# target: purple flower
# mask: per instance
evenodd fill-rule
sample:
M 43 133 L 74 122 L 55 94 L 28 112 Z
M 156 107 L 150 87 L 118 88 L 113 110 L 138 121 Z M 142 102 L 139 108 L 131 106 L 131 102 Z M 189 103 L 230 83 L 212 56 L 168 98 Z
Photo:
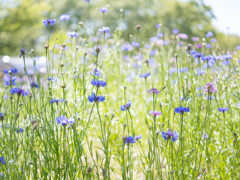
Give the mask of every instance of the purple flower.
M 140 47 L 140 43 L 133 41 L 132 44 L 134 47 Z
M 155 94 L 157 95 L 161 92 L 159 91 L 155 88 L 151 88 L 153 89 L 147 90 L 148 93 L 153 94 Z
M 223 112 L 224 113 L 230 109 L 227 107 L 225 108 L 218 108 L 219 112 Z
M 150 73 L 145 73 L 147 74 L 141 74 L 140 77 L 142 78 L 146 78 L 150 76 Z
M 13 74 L 17 74 L 18 70 L 15 68 L 10 68 L 7 70 L 8 69 L 4 69 L 3 73 L 4 71 L 4 74 L 10 74 L 8 73 Z
M 126 105 L 121 105 L 120 108 L 123 112 L 124 111 L 126 110 L 126 111 L 130 109 L 132 103 L 129 99 L 128 102 Z
M 6 157 L 2 156 L 0 158 L 0 163 L 2 164 L 6 164 L 5 158 Z
M 67 35 L 72 38 L 74 37 L 78 37 L 78 33 L 73 31 L 74 32 L 67 32 Z
M 19 57 L 25 56 L 25 49 L 20 49 L 20 52 Z
M 31 88 L 39 88 L 39 86 L 36 82 L 32 82 L 31 84 Z
M 226 60 L 221 63 L 224 65 L 230 65 L 230 61 L 229 61 Z
M 27 96 L 29 92 L 30 91 L 24 91 L 23 89 L 17 88 L 14 88 L 10 89 L 10 91 L 11 94 L 16 94 L 20 96 L 20 95 L 25 96 Z
M 70 18 L 70 16 L 66 14 L 63 14 L 58 18 L 62 21 L 68 21 Z
M 65 101 L 62 99 L 54 99 L 50 100 L 50 103 L 52 104 L 56 103 L 57 105 L 60 101 L 61 102 Z
M 209 31 L 206 35 L 207 38 L 209 38 L 213 36 L 213 32 Z
M 25 130 L 22 128 L 20 128 L 16 130 L 18 134 L 19 133 L 21 133 Z
M 136 143 L 135 138 L 131 136 L 130 136 L 126 138 L 125 143 L 126 144 L 130 145 L 131 144 Z
M 182 106 L 175 108 L 174 112 L 176 113 L 183 114 L 189 112 L 190 112 L 190 111 L 189 107 L 180 107 Z
M 161 132 L 163 139 L 167 140 L 171 140 L 170 139 L 174 142 L 179 138 L 179 135 L 175 130 L 174 134 L 170 128 L 167 132 L 162 131 L 162 134 Z
M 108 27 L 101 27 L 103 28 L 99 28 L 99 32 L 105 34 L 110 32 L 110 28 Z
M 139 136 L 135 136 L 135 140 L 139 141 L 142 137 L 142 135 L 137 135 Z
M 11 76 L 7 75 L 5 76 L 4 77 L 4 85 L 7 86 L 13 85 L 14 87 L 16 84 L 16 76 Z
M 101 76 L 101 71 L 97 69 L 92 70 L 94 71 L 92 71 L 88 73 L 94 76 L 99 77 Z
M 158 38 L 162 38 L 164 35 L 164 33 L 160 33 L 156 36 L 158 36 Z
M 203 88 L 204 92 L 207 93 L 209 92 L 210 94 L 214 92 L 217 92 L 217 88 L 213 86 L 215 85 L 212 83 L 207 83 Z
M 53 77 L 48 77 L 47 80 L 49 81 L 53 81 L 51 82 L 57 81 L 57 78 Z
M 108 12 L 108 8 L 104 7 L 102 8 L 100 8 L 100 12 L 102 12 L 104 14 Z
M 235 48 L 238 50 L 240 50 L 240 45 L 239 45 Z
M 63 124 L 61 125 L 66 126 L 68 124 L 73 124 L 75 121 L 76 120 L 72 117 L 69 118 L 69 119 L 63 115 L 56 118 L 56 123 L 59 124 Z
M 210 48 L 208 49 L 212 48 L 212 45 L 208 43 L 207 45 L 206 43 L 206 48 Z
M 155 28 L 156 27 L 158 29 L 163 25 L 161 24 L 156 24 Z
M 195 42 L 200 40 L 200 38 L 198 37 L 192 37 L 192 41 L 196 41 Z
M 178 34 L 178 37 L 181 39 L 188 39 L 188 35 L 186 34 Z
M 217 41 L 214 37 L 212 40 L 211 38 L 211 43 L 216 43 Z
M 178 34 L 179 32 L 179 30 L 177 29 L 173 29 L 172 32 L 174 34 Z
M 56 23 L 56 19 L 46 19 L 48 20 L 44 20 L 42 21 L 45 26 L 52 26 Z
M 150 114 L 156 117 L 156 116 L 160 116 L 162 113 L 163 112 L 153 111 L 149 111 Z
M 88 96 L 88 98 L 89 102 L 93 103 L 91 102 L 98 102 L 96 103 L 100 102 L 104 102 L 105 98 L 105 96 L 96 96 L 94 92 L 93 94 Z
M 96 88 L 103 87 L 104 87 L 108 84 L 106 82 L 101 80 L 96 80 L 94 78 L 91 82 L 92 85 L 98 87 Z
M 202 44 L 197 44 L 194 46 L 198 49 L 202 48 Z

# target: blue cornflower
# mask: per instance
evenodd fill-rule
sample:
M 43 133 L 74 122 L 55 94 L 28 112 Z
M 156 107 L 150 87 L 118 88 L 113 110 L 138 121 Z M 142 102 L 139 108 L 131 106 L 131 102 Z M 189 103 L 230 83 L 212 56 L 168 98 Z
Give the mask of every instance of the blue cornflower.
M 142 135 L 137 135 L 139 136 L 135 136 L 135 138 L 138 142 L 142 137 Z
M 197 69 L 197 73 L 198 75 L 202 75 L 205 74 L 205 71 L 201 69 Z
M 12 86 L 16 85 L 16 76 L 12 76 L 6 75 L 4 78 L 4 85 L 7 86 L 14 85 Z
M 240 45 L 239 45 L 235 48 L 238 50 L 240 50 Z
M 141 74 L 140 77 L 143 78 L 148 78 L 146 77 L 150 76 L 150 73 L 144 73 L 146 74 Z
M 59 102 L 63 102 L 65 100 L 61 99 L 54 99 L 50 100 L 51 105 L 52 104 L 54 103 L 58 104 Z
M 227 108 L 218 108 L 219 112 L 223 112 L 224 113 L 229 110 L 228 106 Z
M 62 21 L 68 21 L 70 18 L 70 16 L 66 14 L 63 14 L 58 18 Z
M 140 43 L 133 41 L 132 44 L 134 47 L 140 47 Z
M 25 130 L 22 128 L 20 128 L 16 130 L 18 134 L 19 133 L 21 133 Z
M 44 20 L 42 21 L 45 26 L 52 26 L 56 23 L 56 19 L 46 19 L 48 20 Z
M 104 7 L 102 8 L 100 8 L 100 12 L 102 12 L 104 14 L 108 12 L 108 8 Z
M 73 124 L 75 121 L 76 120 L 72 117 L 69 118 L 69 119 L 63 115 L 56 118 L 57 125 L 58 124 L 63 124 L 61 125 L 66 126 L 68 124 Z
M 207 38 L 209 38 L 213 36 L 213 32 L 209 31 L 206 35 Z
M 104 87 L 108 84 L 106 82 L 101 80 L 96 80 L 94 78 L 91 82 L 92 85 L 98 87 L 96 88 L 103 87 Z
M 74 37 L 78 37 L 78 33 L 74 31 L 72 32 L 67 32 L 67 35 L 72 38 Z
M 186 111 L 186 113 L 189 112 L 190 112 L 190 111 L 189 107 L 177 107 L 177 109 L 176 107 L 174 111 L 175 113 L 184 114 Z
M 224 65 L 230 65 L 230 61 L 225 60 L 221 63 Z
M 0 121 L 4 120 L 4 113 L 0 113 Z
M 184 72 L 188 72 L 188 68 L 184 67 L 185 68 L 180 68 L 179 71 L 180 73 Z
M 8 69 L 4 69 L 3 73 L 4 71 L 4 74 L 9 74 L 9 73 L 13 74 L 17 74 L 18 70 L 15 68 L 10 68 L 7 70 Z
M 99 32 L 102 33 L 104 33 L 105 34 L 110 32 L 110 28 L 108 27 L 101 27 L 103 28 L 99 28 Z
M 25 56 L 25 49 L 20 49 L 20 52 L 19 57 Z
M 162 131 L 162 133 L 161 133 L 163 138 L 166 140 L 167 140 L 171 139 L 174 143 L 179 137 L 179 135 L 175 130 L 174 134 L 170 128 L 167 132 Z
M 99 77 L 101 76 L 101 71 L 99 69 L 95 69 L 92 71 L 88 73 L 92 75 L 94 76 Z
M 214 37 L 212 40 L 211 38 L 211 43 L 216 43 L 217 41 Z
M 94 92 L 93 94 L 88 96 L 89 103 L 90 101 L 91 103 L 94 102 L 104 102 L 105 98 L 105 96 L 96 96 Z
M 1 157 L 0 158 L 0 163 L 5 164 L 6 164 L 5 157 L 3 156 Z
M 164 33 L 160 33 L 156 36 L 158 36 L 158 38 L 162 38 L 164 35 Z
M 131 136 L 130 136 L 126 138 L 125 143 L 126 144 L 130 145 L 131 144 L 136 143 L 135 138 Z
M 29 92 L 30 91 L 24 91 L 23 89 L 17 88 L 14 88 L 10 89 L 10 91 L 11 94 L 16 94 L 20 96 L 20 95 L 25 96 L 27 96 Z
M 31 88 L 39 88 L 39 86 L 36 82 L 32 82 L 31 84 Z
M 179 30 L 177 29 L 173 29 L 172 32 L 174 34 L 178 34 L 179 32 Z
M 54 81 L 52 82 L 57 81 L 57 78 L 53 77 L 52 77 L 48 77 L 47 80 L 50 81 Z
M 206 44 L 206 48 L 207 48 L 211 49 L 212 47 L 212 45 L 208 43 Z
M 163 25 L 161 24 L 157 24 L 154 26 L 158 29 Z
M 128 102 L 126 105 L 121 105 L 120 108 L 123 112 L 124 111 L 126 110 L 126 111 L 130 109 L 132 103 L 129 99 Z

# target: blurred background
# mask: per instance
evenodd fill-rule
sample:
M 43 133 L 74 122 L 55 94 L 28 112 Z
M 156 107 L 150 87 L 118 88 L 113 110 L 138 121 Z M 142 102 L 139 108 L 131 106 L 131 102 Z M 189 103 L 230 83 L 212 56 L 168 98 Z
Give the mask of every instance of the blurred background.
M 236 48 L 240 43 L 240 33 L 236 24 L 239 24 L 237 20 L 239 16 L 230 14 L 238 13 L 237 6 L 240 2 L 236 0 L 147 0 L 62 0 L 58 1 L 54 0 L 0 0 L 0 55 L 17 56 L 21 47 L 27 50 L 34 49 L 37 55 L 41 53 L 44 49 L 43 47 L 47 40 L 47 29 L 42 23 L 42 19 L 56 19 L 57 23 L 52 28 L 51 32 L 54 33 L 54 37 L 58 38 L 60 34 L 64 34 L 68 31 L 74 31 L 78 26 L 79 21 L 84 22 L 85 31 L 83 32 L 89 37 L 95 37 L 99 27 L 104 26 L 110 26 L 112 34 L 115 29 L 122 29 L 121 38 L 128 39 L 130 34 L 136 33 L 136 25 L 141 24 L 141 30 L 139 36 L 140 40 L 149 40 L 149 38 L 156 34 L 156 23 L 162 23 L 161 31 L 166 35 L 170 35 L 173 28 L 179 29 L 180 33 L 186 33 L 189 37 L 204 37 L 207 32 L 212 31 L 217 39 L 220 47 L 226 50 Z M 70 21 L 60 21 L 59 18 L 61 14 L 66 14 L 70 15 Z M 107 7 L 109 12 L 104 15 L 98 10 L 103 7 Z M 191 43 L 191 38 L 187 39 Z

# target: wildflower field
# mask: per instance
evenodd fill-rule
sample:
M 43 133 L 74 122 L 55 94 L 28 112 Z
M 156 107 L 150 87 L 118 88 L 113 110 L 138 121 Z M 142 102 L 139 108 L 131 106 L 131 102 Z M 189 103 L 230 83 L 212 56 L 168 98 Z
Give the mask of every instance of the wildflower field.
M 153 25 L 154 33 L 148 42 L 140 40 L 142 25 L 136 25 L 135 31 L 126 39 L 121 37 L 121 28 L 110 29 L 106 23 L 96 28 L 94 36 L 85 36 L 85 24 L 80 22 L 76 29 L 61 30 L 56 34 L 51 33 L 54 26 L 68 20 L 69 16 L 65 14 L 58 19 L 44 19 L 42 24 L 49 32 L 45 35 L 48 41 L 42 47 L 46 64 L 45 71 L 41 71 L 36 65 L 39 60 L 32 49 L 20 49 L 19 60 L 24 66 L 24 74 L 20 75 L 16 66 L 4 70 L 4 78 L 1 83 L 0 96 L 0 179 L 132 179 L 238 179 L 240 175 L 240 141 L 239 110 L 240 106 L 239 81 L 239 62 L 237 52 L 238 47 L 230 51 L 226 51 L 217 46 L 217 40 L 211 31 L 207 32 L 205 37 L 190 37 L 174 28 L 170 34 L 163 33 L 161 24 Z M 29 70 L 26 65 L 26 58 L 33 64 L 33 69 Z M 103 16 L 108 12 L 108 8 L 101 8 L 99 14 Z

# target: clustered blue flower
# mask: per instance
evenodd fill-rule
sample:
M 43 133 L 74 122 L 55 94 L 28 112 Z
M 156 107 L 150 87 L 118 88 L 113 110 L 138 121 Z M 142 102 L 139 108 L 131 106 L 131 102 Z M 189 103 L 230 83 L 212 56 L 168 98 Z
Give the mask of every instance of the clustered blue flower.
M 6 164 L 5 158 L 6 157 L 2 156 L 0 158 L 0 163 L 2 164 Z
M 11 74 L 17 74 L 18 71 L 17 68 L 12 68 L 14 67 L 10 68 L 7 70 L 8 69 L 4 69 L 3 73 L 4 71 L 4 74 L 9 74 L 11 71 Z
M 218 108 L 219 112 L 223 112 L 223 113 L 229 110 L 229 108 L 227 107 L 225 108 Z
M 23 128 L 19 128 L 15 131 L 18 133 L 21 133 L 25 130 Z
M 141 74 L 140 77 L 142 78 L 146 78 L 150 76 L 150 73 L 144 73 L 146 74 Z
M 105 34 L 110 32 L 110 28 L 108 27 L 101 27 L 103 28 L 99 28 L 99 32 L 102 33 L 104 33 Z
M 31 84 L 31 88 L 39 88 L 39 84 L 35 83 L 37 82 L 32 82 Z
M 127 138 L 126 136 L 125 144 L 129 145 L 135 143 L 136 143 L 135 138 L 132 136 L 128 136 Z
M 50 100 L 50 103 L 52 104 L 56 103 L 57 105 L 60 101 L 61 102 L 65 101 L 62 99 L 54 99 Z
M 74 31 L 72 32 L 67 32 L 67 35 L 72 38 L 74 37 L 78 37 L 78 33 Z
M 4 78 L 4 85 L 7 86 L 11 86 L 9 85 L 15 86 L 16 84 L 16 76 L 12 76 L 6 75 Z
M 70 18 L 70 16 L 66 14 L 63 14 L 58 18 L 62 21 L 68 21 Z

